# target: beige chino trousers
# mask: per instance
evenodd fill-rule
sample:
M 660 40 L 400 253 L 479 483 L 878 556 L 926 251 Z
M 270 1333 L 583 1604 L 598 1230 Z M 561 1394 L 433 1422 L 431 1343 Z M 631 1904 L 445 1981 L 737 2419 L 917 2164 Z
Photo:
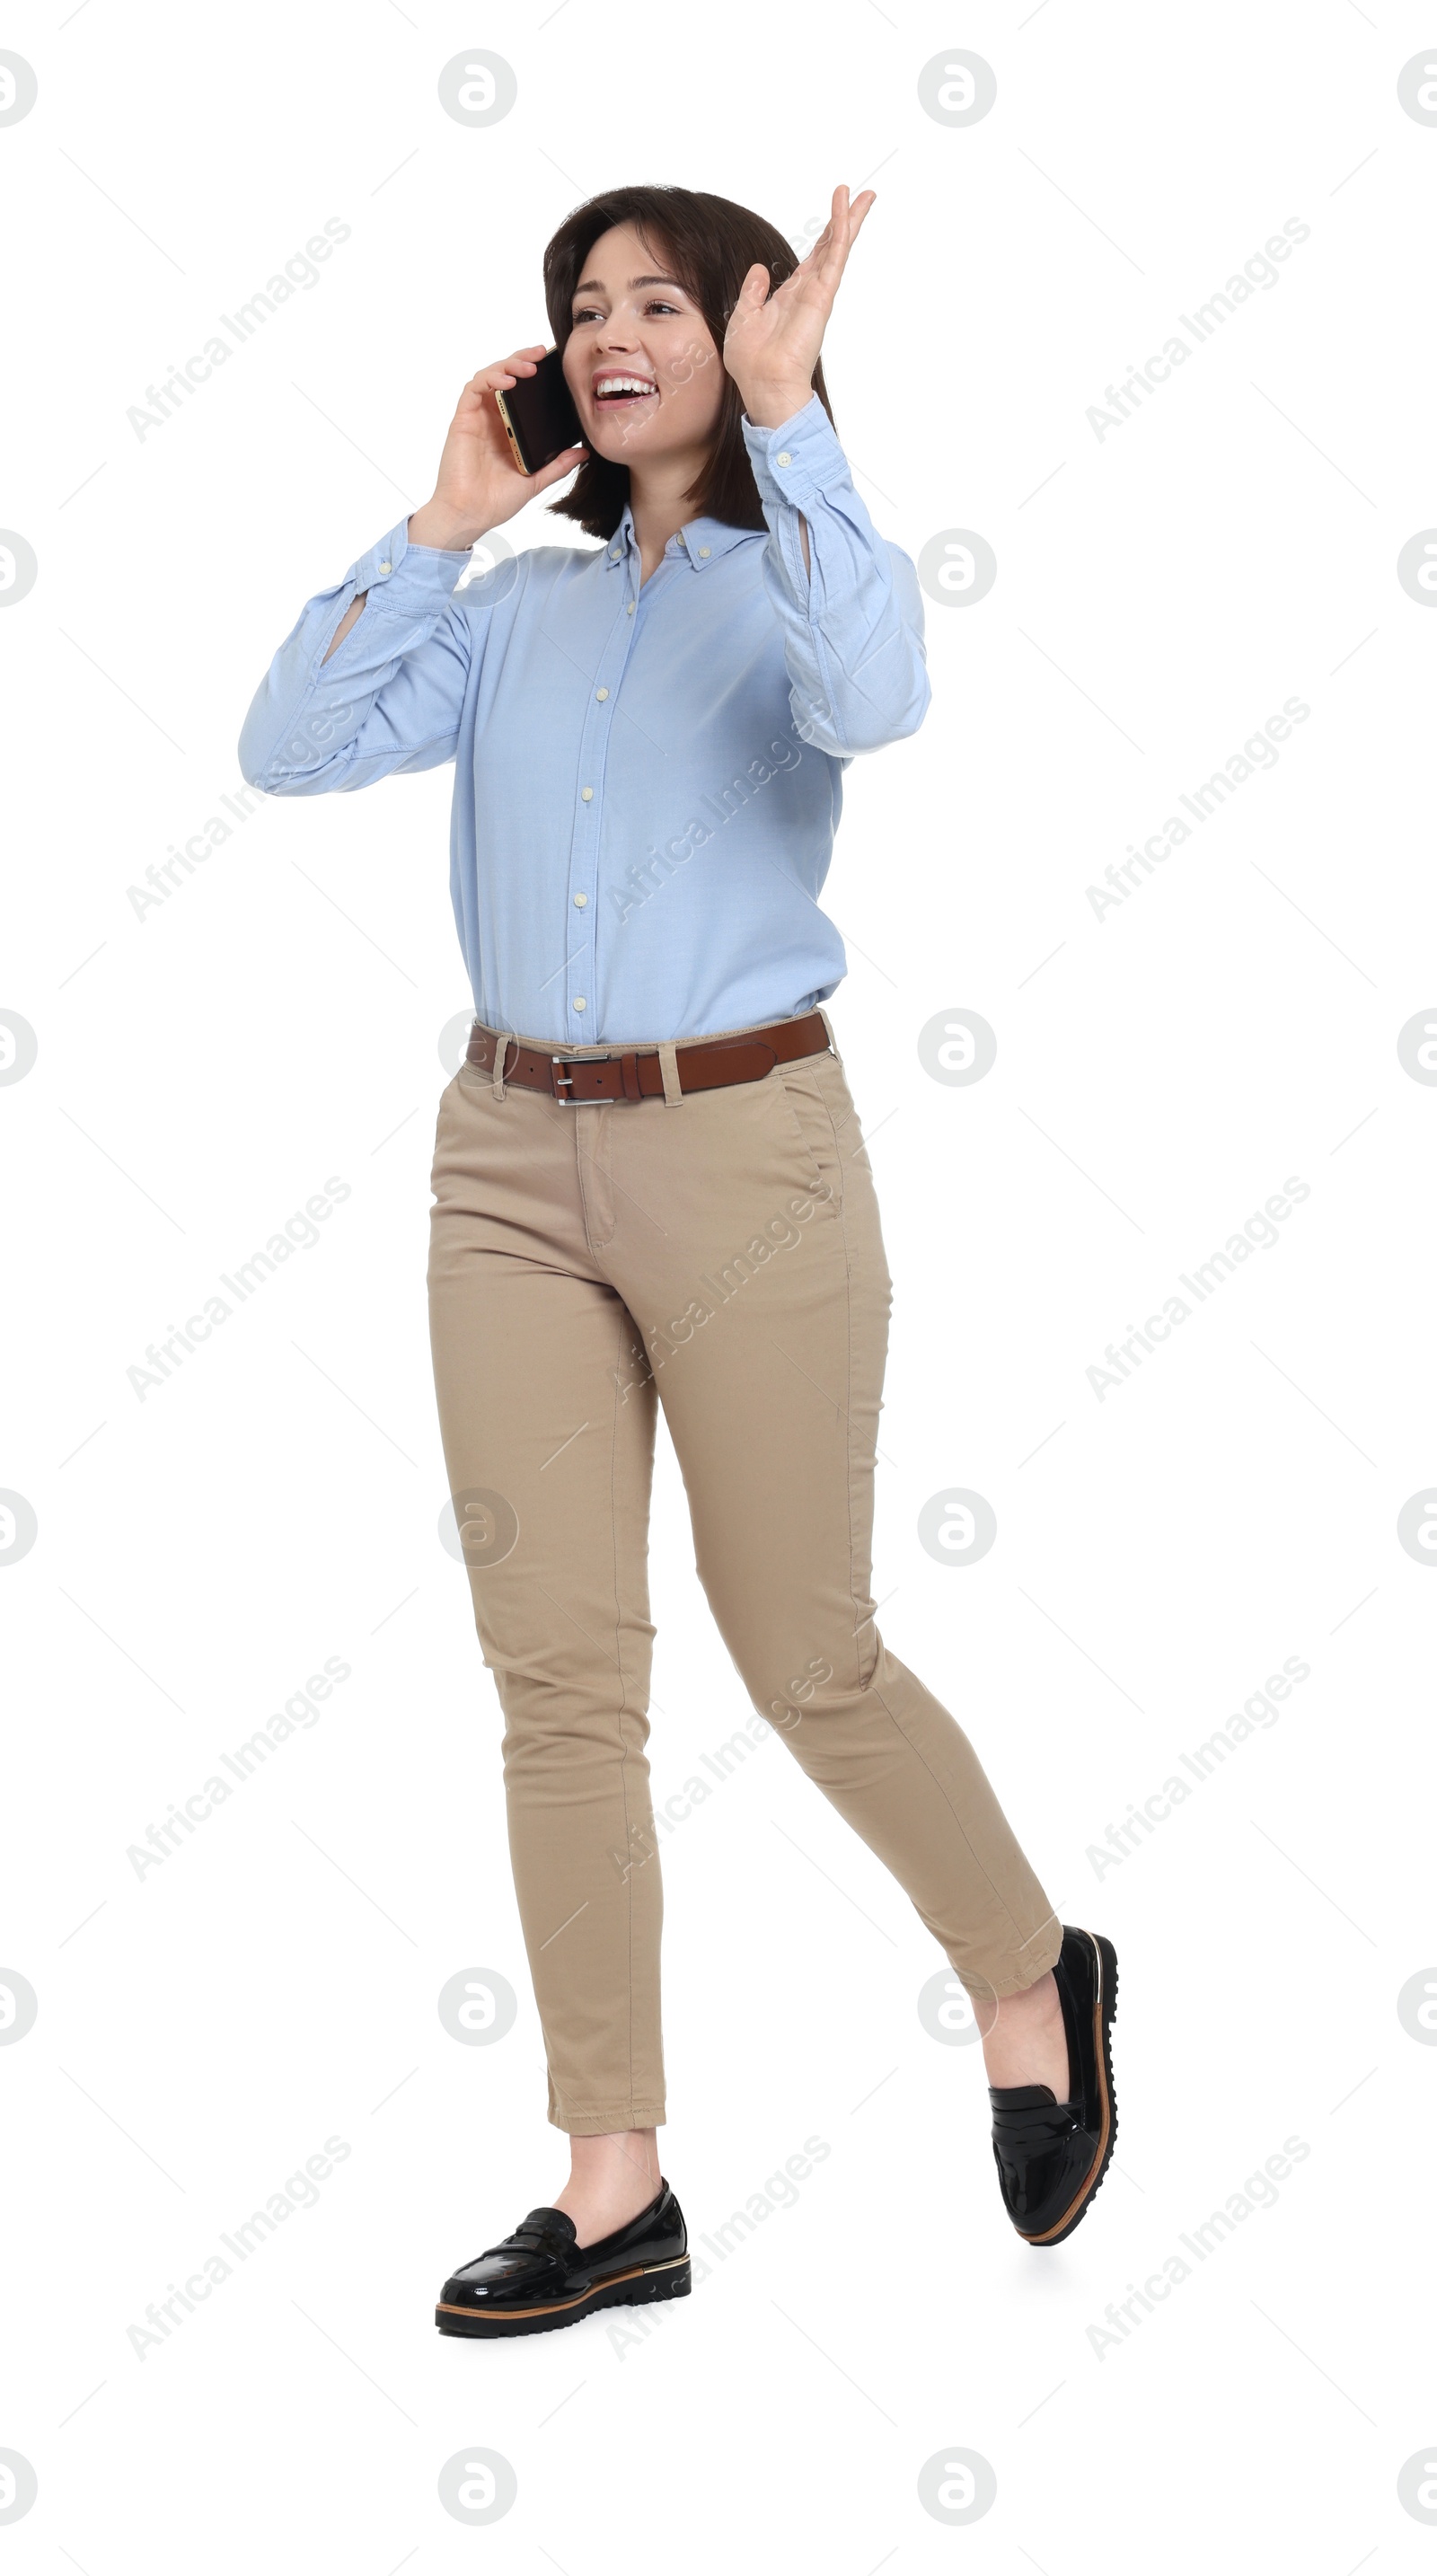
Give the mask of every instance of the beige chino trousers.
M 549 2066 L 549 2120 L 579 2135 L 651 2127 L 666 2120 L 660 2013 L 661 1882 L 646 1755 L 651 1639 L 645 1559 L 657 1404 L 661 1403 L 686 1485 L 700 1580 L 745 1690 L 812 1779 L 895 1876 L 970 1993 L 1005 1995 L 1033 1983 L 1057 1959 L 1062 1930 L 961 1728 L 878 1636 L 870 1587 L 874 1460 L 891 1294 L 870 1167 L 837 1053 L 812 1056 L 753 1082 L 676 1097 L 569 1107 L 465 1064 L 441 1098 L 434 1159 L 430 1307 L 439 1420 L 484 1656 L 499 1689 L 511 1864 Z

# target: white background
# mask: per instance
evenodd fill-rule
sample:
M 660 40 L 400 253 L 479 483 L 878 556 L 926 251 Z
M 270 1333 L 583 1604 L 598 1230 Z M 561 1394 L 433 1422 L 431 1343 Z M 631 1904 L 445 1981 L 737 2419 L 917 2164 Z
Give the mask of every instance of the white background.
M 22 782 L 0 1003 L 38 1033 L 35 1070 L 6 1090 L 10 1396 L 0 1478 L 34 1507 L 37 1543 L 0 1573 L 13 1645 L 1 1959 L 39 1994 L 34 2030 L 3 2049 L 12 2307 L 0 2442 L 34 2464 L 40 2495 L 0 2546 L 29 2570 L 697 2566 L 1016 2570 L 1429 2567 L 1435 2538 L 1398 2503 L 1399 2468 L 1433 2439 L 1426 2215 L 1435 2056 L 1398 2024 L 1397 1992 L 1431 1964 L 1431 1570 L 1398 1545 L 1397 1513 L 1433 1474 L 1432 1089 L 1402 1069 L 1397 1032 L 1434 1003 L 1430 715 L 1437 622 L 1396 580 L 1399 547 L 1437 518 L 1430 332 L 1434 130 L 1402 112 L 1396 81 L 1434 24 L 1400 0 L 928 6 L 456 8 L 418 0 L 220 10 L 65 1 L 8 17 L 40 97 L 0 138 L 10 388 L 1 519 L 35 548 L 38 580 L 0 621 L 10 782 Z M 1121 1955 L 1118 2158 L 1078 2235 L 1039 2257 L 1012 2235 L 994 2184 L 979 2049 L 934 2043 L 915 1999 L 943 1962 L 897 1889 L 771 1740 L 666 1849 L 667 2173 L 698 2238 L 816 2137 L 830 2149 L 795 2198 L 629 2345 L 603 2324 L 492 2348 L 435 2337 L 438 2283 L 562 2180 L 506 1859 L 493 1692 L 449 1555 L 422 1295 L 439 1032 L 468 1002 L 447 899 L 447 775 L 261 809 L 142 919 L 126 893 L 233 793 L 243 710 L 300 605 L 426 494 L 457 387 L 478 364 L 543 332 L 541 247 L 583 194 L 662 178 L 751 202 L 798 243 L 839 180 L 879 187 L 824 352 L 839 429 L 879 527 L 915 556 L 942 530 L 980 531 L 999 562 L 986 600 L 927 608 L 934 709 L 917 739 L 854 765 L 827 899 L 852 961 L 832 1009 L 873 1157 L 897 1292 L 875 1554 L 884 1633 L 968 1726 L 1063 1917 L 1107 1931 Z M 697 1586 L 677 1473 L 662 1450 L 654 1526 L 656 1796 L 673 1791 L 748 1715 Z M 141 1882 L 125 1850 L 333 1655 L 352 1676 L 270 1765 Z M 126 1370 L 333 1174 L 352 1195 L 278 1275 L 142 1403 Z M 175 417 L 140 441 L 125 413 L 334 215 L 351 239 Z M 1311 1195 L 1185 1326 L 1100 1403 L 1085 1372 L 1294 1174 Z M 1311 716 L 1180 852 L 1099 920 L 1085 893 L 1293 695 Z M 318 2197 L 142 2359 L 126 2332 L 333 2135 L 352 2149 Z M 1292 1656 L 1311 1677 L 1148 1842 L 1098 1877 L 1089 1848 Z M 1123 427 L 1098 440 L 1086 411 L 1294 217 L 1311 235 Z M 1310 2148 L 1276 2197 L 1112 2348 L 1088 2333 L 1291 2136 Z M 437 2020 L 439 1987 L 471 1965 L 508 1978 L 521 2006 L 502 2043 L 462 2048 Z M 999 1539 L 979 1565 L 935 1564 L 915 1529 L 945 1479 L 989 1498 Z M 477 2443 L 513 2464 L 513 2510 L 471 2533 L 438 2500 L 440 2466 Z M 478 43 L 513 65 L 516 107 L 477 131 L 440 109 L 441 66 Z M 992 2463 L 997 2503 L 955 2531 L 919 2502 L 919 2469 L 957 2444 Z M 993 65 L 997 104 L 966 130 L 924 112 L 918 74 L 956 44 Z M 970 1089 L 924 1072 L 918 1030 L 964 1008 L 997 1030 L 997 1064 Z M 515 545 L 556 540 L 537 510 L 506 530 Z

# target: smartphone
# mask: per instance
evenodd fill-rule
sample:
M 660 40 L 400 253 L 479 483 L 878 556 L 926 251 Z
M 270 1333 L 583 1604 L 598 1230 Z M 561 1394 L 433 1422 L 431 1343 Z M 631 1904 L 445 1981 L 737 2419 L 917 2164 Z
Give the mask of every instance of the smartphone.
M 560 453 L 583 440 L 581 424 L 563 372 L 561 353 L 555 346 L 539 362 L 532 376 L 518 378 L 512 388 L 495 391 L 495 402 L 519 471 L 527 476 L 538 472 Z

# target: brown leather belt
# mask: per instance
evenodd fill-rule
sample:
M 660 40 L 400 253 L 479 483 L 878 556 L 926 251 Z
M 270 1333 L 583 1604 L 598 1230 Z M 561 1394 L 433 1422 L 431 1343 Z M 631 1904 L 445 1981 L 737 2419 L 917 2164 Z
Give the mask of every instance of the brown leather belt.
M 542 1092 L 569 1106 L 663 1097 L 664 1085 L 658 1050 L 626 1048 L 604 1057 L 561 1056 L 508 1039 L 476 1022 L 467 1047 L 467 1062 L 492 1072 L 501 1048 L 506 1052 L 502 1080 Z M 683 1093 L 761 1079 L 776 1066 L 830 1049 L 829 1033 L 821 1012 L 815 1011 L 798 1019 L 783 1021 L 727 1039 L 704 1040 L 676 1047 L 676 1064 Z

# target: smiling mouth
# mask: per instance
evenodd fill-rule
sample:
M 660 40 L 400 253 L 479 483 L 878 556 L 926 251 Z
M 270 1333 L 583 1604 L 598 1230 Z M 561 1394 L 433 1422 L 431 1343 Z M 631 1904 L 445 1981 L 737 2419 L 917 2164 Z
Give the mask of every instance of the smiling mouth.
M 596 380 L 593 393 L 593 399 L 597 407 L 631 407 L 645 400 L 657 397 L 657 387 L 651 380 L 616 373 Z

